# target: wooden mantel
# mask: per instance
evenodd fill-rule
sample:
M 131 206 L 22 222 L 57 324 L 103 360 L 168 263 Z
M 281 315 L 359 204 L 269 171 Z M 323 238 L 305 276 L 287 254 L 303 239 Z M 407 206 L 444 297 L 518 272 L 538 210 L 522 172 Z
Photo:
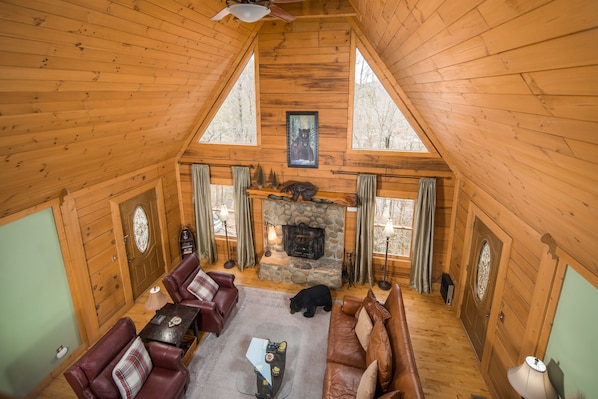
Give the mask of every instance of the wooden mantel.
M 357 206 L 357 195 L 353 193 L 332 192 L 318 191 L 313 197 L 311 201 L 304 201 L 300 196 L 297 202 L 308 202 L 337 205 L 347 207 L 352 207 Z M 267 188 L 259 188 L 252 186 L 246 190 L 249 198 L 265 200 L 270 200 L 291 201 L 292 195 L 287 193 L 280 192 L 279 189 Z

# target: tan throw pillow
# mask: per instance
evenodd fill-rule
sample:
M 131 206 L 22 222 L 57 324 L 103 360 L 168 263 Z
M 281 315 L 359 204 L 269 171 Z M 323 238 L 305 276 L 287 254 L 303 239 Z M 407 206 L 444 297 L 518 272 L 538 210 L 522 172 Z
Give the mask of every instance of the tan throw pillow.
M 363 348 L 363 349 L 367 351 L 371 335 L 373 328 L 373 324 L 365 308 L 361 308 L 355 328 L 355 332 Z
M 368 367 L 363 374 L 359 383 L 356 395 L 356 399 L 373 399 L 376 392 L 377 372 L 378 370 L 377 365 L 377 361 L 373 361 Z
M 392 376 L 392 350 L 386 329 L 383 321 L 376 321 L 373 328 L 368 349 L 366 352 L 366 364 L 369 364 L 375 360 L 378 360 L 378 384 L 380 385 L 382 393 L 388 390 Z

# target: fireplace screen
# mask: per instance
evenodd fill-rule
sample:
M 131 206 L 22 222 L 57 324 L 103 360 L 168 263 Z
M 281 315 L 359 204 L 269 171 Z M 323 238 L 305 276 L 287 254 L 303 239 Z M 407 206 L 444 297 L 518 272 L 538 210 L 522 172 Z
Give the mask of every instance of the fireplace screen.
M 283 225 L 283 237 L 284 249 L 289 256 L 306 258 L 315 260 L 320 258 L 324 254 L 325 234 L 324 229 L 320 228 L 312 228 L 301 222 L 299 225 Z

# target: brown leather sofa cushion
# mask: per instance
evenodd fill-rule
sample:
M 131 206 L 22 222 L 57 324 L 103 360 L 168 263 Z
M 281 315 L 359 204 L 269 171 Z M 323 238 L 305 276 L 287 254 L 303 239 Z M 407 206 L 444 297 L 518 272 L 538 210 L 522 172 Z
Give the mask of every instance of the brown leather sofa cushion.
M 331 314 L 329 329 L 329 337 L 335 337 L 328 340 L 327 357 L 327 363 L 337 363 L 357 368 L 363 371 L 366 367 L 365 356 L 365 352 L 355 332 L 356 319 L 351 315 L 344 313 L 341 309 L 341 304 L 334 302 Z
M 357 390 L 363 374 L 364 370 L 362 369 L 336 363 L 328 363 L 327 365 L 324 380 L 328 383 L 324 383 L 323 398 L 356 398 Z
M 370 364 L 377 359 L 378 363 L 378 384 L 381 392 L 386 392 L 389 386 L 392 376 L 392 366 L 393 358 L 392 350 L 386 329 L 383 321 L 378 320 L 374 326 L 366 355 L 366 364 Z
M 362 305 L 366 310 L 372 321 L 374 323 L 379 320 L 384 321 L 390 318 L 391 316 L 390 312 L 380 303 L 376 299 L 375 295 L 371 289 L 369 289 L 367 294 L 363 301 Z M 357 312 L 356 317 L 359 316 Z

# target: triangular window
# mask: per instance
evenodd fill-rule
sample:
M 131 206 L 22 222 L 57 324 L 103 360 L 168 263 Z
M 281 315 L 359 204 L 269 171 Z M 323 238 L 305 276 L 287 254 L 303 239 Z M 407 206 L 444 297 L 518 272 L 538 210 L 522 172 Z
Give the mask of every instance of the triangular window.
M 390 151 L 403 152 L 429 152 L 424 144 L 382 84 L 370 66 L 357 48 L 356 53 L 354 88 L 354 104 L 352 148 L 360 150 Z
M 254 57 L 252 55 L 244 69 L 202 136 L 199 140 L 199 143 L 206 144 L 224 144 L 247 145 L 256 145 L 257 141 L 256 116 L 256 95 L 255 72 Z

